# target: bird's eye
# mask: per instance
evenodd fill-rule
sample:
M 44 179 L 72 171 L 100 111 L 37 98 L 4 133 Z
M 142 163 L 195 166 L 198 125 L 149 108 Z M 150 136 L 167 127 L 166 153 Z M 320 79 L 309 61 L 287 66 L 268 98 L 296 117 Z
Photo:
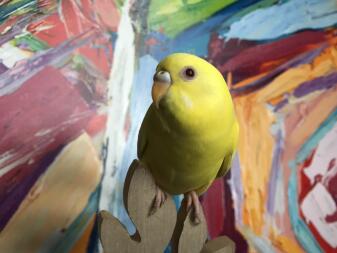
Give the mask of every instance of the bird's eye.
M 196 75 L 196 71 L 191 67 L 185 67 L 181 72 L 181 74 L 182 78 L 186 80 L 190 80 L 194 79 Z

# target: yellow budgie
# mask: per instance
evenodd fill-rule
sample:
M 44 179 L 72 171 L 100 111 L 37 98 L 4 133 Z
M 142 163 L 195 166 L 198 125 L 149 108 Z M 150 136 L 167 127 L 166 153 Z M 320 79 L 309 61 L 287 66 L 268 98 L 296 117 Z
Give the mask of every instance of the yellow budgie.
M 195 222 L 199 223 L 200 207 L 198 195 L 204 193 L 215 179 L 224 175 L 230 169 L 232 160 L 237 146 L 239 131 L 232 100 L 225 81 L 219 71 L 212 65 L 206 61 L 194 55 L 182 53 L 177 53 L 168 56 L 158 64 L 153 80 L 152 94 L 153 102 L 146 113 L 139 132 L 137 152 L 141 163 L 150 170 L 158 187 L 154 202 L 154 209 L 160 208 L 166 197 L 165 192 L 172 194 L 186 194 L 188 209 L 193 205 Z

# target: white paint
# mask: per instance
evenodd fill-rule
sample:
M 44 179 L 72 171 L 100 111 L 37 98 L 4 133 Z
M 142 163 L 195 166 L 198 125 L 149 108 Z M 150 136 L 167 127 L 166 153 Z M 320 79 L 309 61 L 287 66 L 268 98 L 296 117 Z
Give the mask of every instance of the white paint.
M 43 129 L 39 130 L 37 133 L 36 132 L 34 136 L 39 137 L 45 136 L 46 135 L 52 132 L 52 129 Z
M 124 125 L 129 104 L 129 97 L 132 86 L 135 60 L 134 35 L 131 22 L 129 15 L 129 1 L 126 1 L 122 9 L 122 14 L 117 34 L 118 36 L 115 47 L 114 56 L 114 60 L 108 83 L 110 104 L 108 110 L 108 117 L 106 137 L 109 141 L 108 146 L 108 152 L 104 176 L 102 182 L 102 188 L 99 209 L 109 210 L 116 216 L 120 207 L 116 205 L 117 201 L 112 202 L 112 195 L 117 186 L 117 180 L 119 171 L 115 170 L 120 166 L 126 142 L 126 138 L 124 134 Z
M 1 167 L 0 174 L 0 178 L 8 172 L 18 166 L 25 163 L 34 156 L 35 152 L 30 152 L 18 159 L 17 159 L 13 162 L 2 168 Z
M 279 217 L 284 217 L 286 199 L 284 193 L 286 192 L 284 188 L 284 177 L 283 172 L 284 170 L 280 168 L 278 172 L 278 177 L 276 183 L 275 202 L 273 203 L 275 203 L 274 207 L 275 213 L 279 215 Z
M 323 180 L 323 184 L 327 186 L 329 184 L 330 180 L 331 180 L 336 176 L 337 172 L 337 160 L 334 167 L 333 167 L 324 175 Z
M 334 213 L 337 211 L 336 205 L 332 197 L 325 187 L 321 183 L 317 183 L 313 189 L 308 193 L 301 204 L 301 208 L 304 216 L 307 222 L 311 222 L 320 234 L 323 239 L 333 248 L 337 248 L 337 222 L 329 223 L 325 222 L 325 217 Z
M 32 55 L 32 53 L 27 51 L 21 50 L 22 49 L 16 47 L 9 43 L 6 43 L 1 46 L 0 47 L 0 61 L 8 68 L 12 68 L 16 63 L 20 61 L 31 57 Z
M 2 166 L 2 164 L 10 159 L 14 156 L 13 154 L 13 150 L 9 150 L 1 154 L 0 155 L 0 169 Z
M 310 166 L 309 166 L 303 170 L 306 176 L 310 179 L 311 183 L 313 183 L 316 176 L 320 175 L 323 176 L 328 172 L 328 169 L 330 161 L 335 158 L 337 161 L 337 124 L 335 124 L 335 125 L 324 137 L 319 143 Z

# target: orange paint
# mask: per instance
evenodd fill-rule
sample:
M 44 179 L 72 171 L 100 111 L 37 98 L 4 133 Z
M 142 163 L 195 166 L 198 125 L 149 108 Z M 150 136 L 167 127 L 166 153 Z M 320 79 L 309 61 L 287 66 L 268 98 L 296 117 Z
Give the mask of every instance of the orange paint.
M 88 224 L 86 229 L 82 235 L 77 241 L 74 246 L 69 253 L 87 253 L 87 249 L 92 231 L 94 227 L 96 215 L 94 215 L 90 220 L 89 224 Z

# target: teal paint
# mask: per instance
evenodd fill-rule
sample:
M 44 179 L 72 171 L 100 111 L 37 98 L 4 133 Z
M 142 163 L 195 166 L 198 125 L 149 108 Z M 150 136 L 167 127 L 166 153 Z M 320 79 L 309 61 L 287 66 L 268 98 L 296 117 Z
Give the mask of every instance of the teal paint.
M 331 113 L 328 117 L 314 133 L 301 148 L 297 156 L 296 161 L 297 164 L 302 163 L 311 153 L 318 144 L 321 139 L 333 128 L 334 124 L 336 124 L 337 120 L 337 108 L 335 111 Z
M 288 210 L 292 227 L 296 237 L 299 242 L 304 249 L 308 253 L 319 253 L 323 252 L 318 243 L 314 237 L 306 224 L 299 215 L 298 196 L 297 187 L 298 189 L 297 182 L 297 167 L 295 161 L 288 162 L 291 169 L 291 175 L 289 179 L 288 186 Z
M 293 230 L 298 240 L 302 246 L 308 253 L 312 253 L 323 252 L 315 238 L 313 236 L 310 230 L 306 224 L 299 215 L 298 197 L 297 172 L 297 166 L 303 162 L 311 153 L 313 149 L 317 146 L 319 142 L 333 127 L 336 123 L 337 117 L 337 110 L 335 110 L 322 124 L 307 141 L 301 148 L 294 161 L 289 162 L 289 166 L 291 169 L 291 175 L 289 180 L 288 189 L 288 209 Z

